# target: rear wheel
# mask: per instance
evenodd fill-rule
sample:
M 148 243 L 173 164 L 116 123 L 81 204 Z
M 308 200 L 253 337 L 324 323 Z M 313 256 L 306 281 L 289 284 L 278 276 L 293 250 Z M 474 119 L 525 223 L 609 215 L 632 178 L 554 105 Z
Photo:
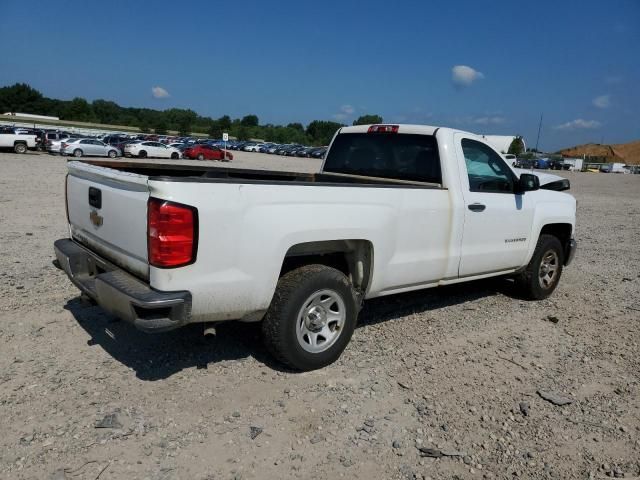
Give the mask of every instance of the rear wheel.
M 143 150 L 141 150 L 138 155 L 139 158 L 146 158 L 147 156 L 147 152 Z
M 74 157 L 81 157 L 83 154 L 82 150 L 80 149 L 75 149 L 73 152 Z
M 27 151 L 27 145 L 23 143 L 17 143 L 14 145 L 14 149 L 15 153 L 22 154 L 26 153 Z
M 537 300 L 545 299 L 553 293 L 559 282 L 562 273 L 564 261 L 564 252 L 560 240 L 552 235 L 544 234 L 539 237 L 534 253 L 530 262 L 525 269 L 516 280 L 518 286 L 522 294 L 528 299 Z
M 197 160 L 202 160 L 200 161 L 204 160 L 204 156 L 203 154 L 199 154 L 198 153 Z
M 262 327 L 265 343 L 270 352 L 283 363 L 295 369 L 305 371 L 321 368 L 336 361 L 346 347 L 355 328 L 358 311 L 356 296 L 348 279 L 343 273 L 333 268 L 322 265 L 308 265 L 289 272 L 282 276 L 278 282 L 274 296 L 263 321 Z
M 108 153 L 108 157 L 111 158 L 116 158 L 117 154 L 117 152 L 113 150 L 110 150 Z

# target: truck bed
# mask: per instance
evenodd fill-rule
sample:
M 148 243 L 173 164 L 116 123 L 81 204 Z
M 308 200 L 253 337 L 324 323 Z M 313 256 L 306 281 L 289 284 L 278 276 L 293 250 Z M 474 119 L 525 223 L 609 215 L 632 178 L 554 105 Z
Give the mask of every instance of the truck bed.
M 232 168 L 228 167 L 185 165 L 102 160 L 81 160 L 84 163 L 148 176 L 150 180 L 157 181 L 210 183 L 237 183 L 250 184 L 254 183 L 265 184 L 281 183 L 286 184 L 327 186 L 351 186 L 417 188 L 442 188 L 441 184 L 345 174 L 337 173 L 307 173 Z

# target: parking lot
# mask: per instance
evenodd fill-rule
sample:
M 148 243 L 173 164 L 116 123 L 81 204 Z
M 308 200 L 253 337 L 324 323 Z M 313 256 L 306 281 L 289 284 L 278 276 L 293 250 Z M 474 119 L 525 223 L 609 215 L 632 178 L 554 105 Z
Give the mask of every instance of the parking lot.
M 352 341 L 338 362 L 317 372 L 291 373 L 270 359 L 260 340 L 260 329 L 255 325 L 225 323 L 214 338 L 204 337 L 201 324 L 150 337 L 79 299 L 78 291 L 53 264 L 53 240 L 67 236 L 64 194 L 65 158 L 43 154 L 0 153 L 0 277 L 0 406 L 0 478 L 118 479 L 400 478 L 524 478 L 547 479 L 640 477 L 640 175 L 559 172 L 572 181 L 571 193 L 578 199 L 577 258 L 565 271 L 557 291 L 546 301 L 528 302 L 513 296 L 508 281 L 491 280 L 376 299 L 366 304 Z M 322 160 L 238 152 L 231 163 L 210 162 L 212 166 L 313 172 Z M 541 398 L 539 390 L 571 399 L 571 404 L 559 407 Z

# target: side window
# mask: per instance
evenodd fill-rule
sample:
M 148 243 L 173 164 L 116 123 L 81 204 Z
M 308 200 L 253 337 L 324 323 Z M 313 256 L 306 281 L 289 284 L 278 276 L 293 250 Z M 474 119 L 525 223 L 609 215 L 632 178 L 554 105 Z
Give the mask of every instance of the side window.
M 84 144 L 90 144 L 92 143 L 91 140 L 83 140 L 79 143 Z
M 502 158 L 488 146 L 480 142 L 469 139 L 463 139 L 461 143 L 466 165 L 469 181 L 470 191 L 475 192 L 510 193 L 514 193 L 514 181 L 513 174 L 507 166 Z

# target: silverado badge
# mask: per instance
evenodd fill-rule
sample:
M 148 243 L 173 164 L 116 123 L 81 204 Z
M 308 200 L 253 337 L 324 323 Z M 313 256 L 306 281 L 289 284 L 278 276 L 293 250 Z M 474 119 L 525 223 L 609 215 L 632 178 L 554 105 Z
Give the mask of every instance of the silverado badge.
M 100 227 L 103 223 L 103 217 L 98 214 L 96 210 L 92 210 L 89 216 L 91 221 L 96 227 Z

